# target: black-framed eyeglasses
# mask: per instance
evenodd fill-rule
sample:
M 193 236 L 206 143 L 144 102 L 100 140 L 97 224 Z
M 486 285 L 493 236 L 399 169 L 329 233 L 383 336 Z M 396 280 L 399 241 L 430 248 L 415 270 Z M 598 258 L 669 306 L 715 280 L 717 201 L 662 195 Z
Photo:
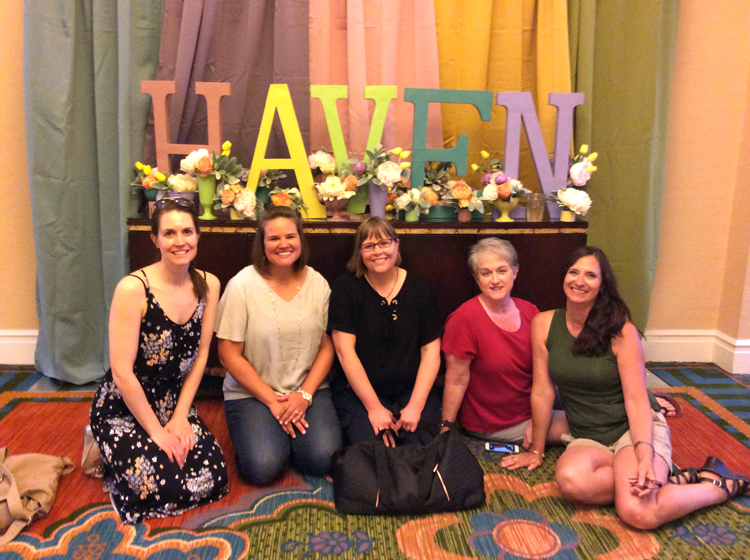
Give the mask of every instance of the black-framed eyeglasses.
M 169 203 L 180 207 L 190 211 L 194 211 L 195 209 L 194 203 L 190 200 L 186 198 L 182 197 L 165 197 L 156 201 L 153 208 L 160 210 L 164 209 L 167 205 Z
M 361 245 L 361 253 L 369 253 L 375 250 L 376 246 L 382 250 L 388 249 L 392 245 L 395 240 L 392 238 L 384 238 L 375 243 L 365 243 Z

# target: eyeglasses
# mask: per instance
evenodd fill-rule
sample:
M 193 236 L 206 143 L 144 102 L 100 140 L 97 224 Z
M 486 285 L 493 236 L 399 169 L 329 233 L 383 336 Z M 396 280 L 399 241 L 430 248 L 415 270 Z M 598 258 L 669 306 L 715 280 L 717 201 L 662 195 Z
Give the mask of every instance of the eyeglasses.
M 186 198 L 182 197 L 164 197 L 155 202 L 154 208 L 160 210 L 164 209 L 167 204 L 170 203 L 190 211 L 195 211 L 195 207 L 192 201 Z
M 374 251 L 376 246 L 382 250 L 388 249 L 392 245 L 395 240 L 391 238 L 385 238 L 380 240 L 376 243 L 366 243 L 361 245 L 361 253 L 370 253 Z

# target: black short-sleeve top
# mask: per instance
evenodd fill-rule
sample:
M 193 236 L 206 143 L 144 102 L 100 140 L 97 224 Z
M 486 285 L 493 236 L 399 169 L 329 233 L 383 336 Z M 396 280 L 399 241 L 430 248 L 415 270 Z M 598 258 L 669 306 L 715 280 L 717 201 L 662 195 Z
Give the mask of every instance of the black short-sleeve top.
M 376 393 L 387 398 L 394 398 L 411 392 L 415 383 L 421 358 L 421 347 L 441 337 L 442 327 L 439 321 L 436 302 L 432 291 L 426 280 L 413 273 L 408 273 L 402 286 L 390 304 L 372 288 L 364 276 L 358 278 L 349 271 L 337 278 L 333 285 L 330 300 L 327 333 L 335 330 L 356 335 L 355 350 Z

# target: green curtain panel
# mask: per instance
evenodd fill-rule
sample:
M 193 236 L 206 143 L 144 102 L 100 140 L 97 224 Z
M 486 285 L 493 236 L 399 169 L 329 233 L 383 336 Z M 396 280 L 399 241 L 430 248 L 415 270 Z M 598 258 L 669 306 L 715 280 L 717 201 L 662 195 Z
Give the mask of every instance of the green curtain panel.
M 594 202 L 589 213 L 589 243 L 605 250 L 617 273 L 621 293 L 632 310 L 634 322 L 641 330 L 645 329 L 658 254 L 663 190 L 665 178 L 670 87 L 680 5 L 679 0 L 568 0 L 571 70 L 574 91 L 586 93 L 586 103 L 576 110 L 575 136 L 577 145 L 587 143 L 600 154 L 597 164 L 598 170 L 590 181 L 588 190 Z
M 35 359 L 37 369 L 47 376 L 79 384 L 100 378 L 108 366 L 107 339 L 108 307 L 116 284 L 126 271 L 126 217 L 136 212 L 137 204 L 126 186 L 132 178 L 132 165 L 142 152 L 144 131 L 151 99 L 140 93 L 140 80 L 153 79 L 157 72 L 162 3 L 148 0 L 72 0 L 64 2 L 24 1 L 24 97 L 26 116 L 27 150 L 37 268 L 37 310 L 40 330 Z

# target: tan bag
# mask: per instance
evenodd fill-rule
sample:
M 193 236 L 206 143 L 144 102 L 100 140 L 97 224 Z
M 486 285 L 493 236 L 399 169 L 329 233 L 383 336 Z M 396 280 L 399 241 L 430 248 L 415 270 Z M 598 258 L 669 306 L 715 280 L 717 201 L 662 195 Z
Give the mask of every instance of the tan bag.
M 6 448 L 0 448 L 0 531 L 5 531 L 4 535 L 0 536 L 0 546 L 8 543 L 28 525 L 34 521 L 47 515 L 53 504 L 57 491 L 59 478 L 75 469 L 73 464 L 68 458 L 41 454 L 25 454 L 9 456 Z

